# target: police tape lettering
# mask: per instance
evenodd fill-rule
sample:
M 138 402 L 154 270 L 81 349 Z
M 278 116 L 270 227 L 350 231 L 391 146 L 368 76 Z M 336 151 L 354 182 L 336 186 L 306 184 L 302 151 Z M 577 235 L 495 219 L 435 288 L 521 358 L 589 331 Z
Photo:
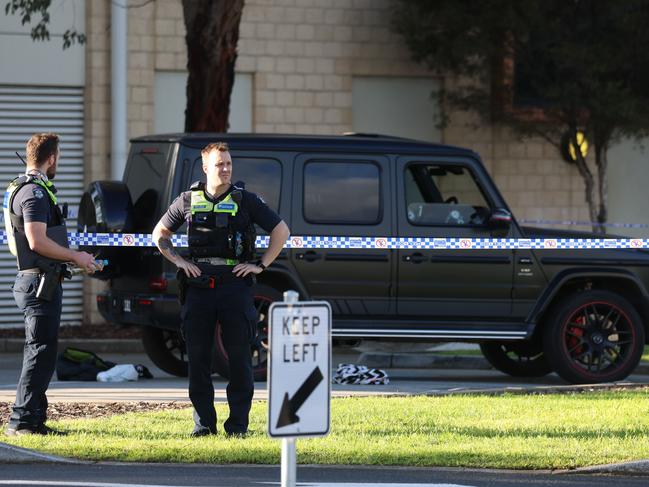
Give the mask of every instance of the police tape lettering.
M 471 250 L 494 249 L 649 249 L 649 239 L 619 238 L 603 238 L 599 239 L 587 238 L 465 238 L 413 237 L 392 237 L 374 236 L 370 237 L 352 236 L 292 236 L 286 241 L 285 248 L 316 249 L 452 249 Z M 67 237 L 71 246 L 155 247 L 150 234 L 84 233 L 69 232 Z M 188 247 L 186 235 L 174 235 L 172 241 L 175 247 Z M 269 236 L 258 236 L 255 243 L 258 248 L 268 248 Z M 0 232 L 0 244 L 7 244 L 6 232 Z

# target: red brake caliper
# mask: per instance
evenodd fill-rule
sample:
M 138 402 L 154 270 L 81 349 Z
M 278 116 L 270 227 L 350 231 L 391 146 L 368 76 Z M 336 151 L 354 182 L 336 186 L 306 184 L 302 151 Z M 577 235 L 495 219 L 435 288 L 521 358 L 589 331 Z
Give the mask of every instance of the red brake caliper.
M 580 342 L 579 338 L 584 335 L 584 328 L 573 326 L 568 328 L 570 335 L 568 335 L 567 340 L 568 350 L 571 350 L 571 354 L 580 355 L 583 351 L 583 346 L 579 346 L 573 350 L 573 348 L 579 344 Z M 580 325 L 585 324 L 585 319 L 582 315 L 573 321 Z

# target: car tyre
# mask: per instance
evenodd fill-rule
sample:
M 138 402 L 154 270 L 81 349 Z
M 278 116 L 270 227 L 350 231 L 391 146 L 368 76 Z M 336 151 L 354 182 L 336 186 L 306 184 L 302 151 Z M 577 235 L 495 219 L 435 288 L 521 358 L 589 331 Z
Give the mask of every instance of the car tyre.
M 481 351 L 487 361 L 496 369 L 509 375 L 516 377 L 542 377 L 553 371 L 552 367 L 548 362 L 543 352 L 541 340 L 536 341 L 516 342 L 487 342 L 479 344 Z
M 179 331 L 165 329 L 148 326 L 144 326 L 142 332 L 142 341 L 145 352 L 155 365 L 165 372 L 178 377 L 188 377 L 188 365 L 185 344 Z
M 268 313 L 270 305 L 274 302 L 282 300 L 282 293 L 269 285 L 257 284 L 253 288 L 253 296 L 255 305 L 258 315 L 257 331 L 258 335 L 251 347 L 251 351 L 253 363 L 253 373 L 255 381 L 265 381 L 267 377 L 267 369 L 268 339 L 269 327 L 268 329 L 269 318 Z M 213 356 L 212 370 L 224 378 L 229 378 L 229 361 L 227 353 L 221 337 L 221 324 L 217 322 L 216 336 L 215 341 L 215 352 Z
M 642 319 L 632 304 L 621 296 L 610 291 L 600 290 L 592 290 L 569 295 L 554 306 L 550 313 L 550 317 L 544 330 L 544 350 L 549 362 L 562 378 L 571 383 L 588 383 L 611 382 L 625 379 L 638 365 L 644 348 L 645 334 Z

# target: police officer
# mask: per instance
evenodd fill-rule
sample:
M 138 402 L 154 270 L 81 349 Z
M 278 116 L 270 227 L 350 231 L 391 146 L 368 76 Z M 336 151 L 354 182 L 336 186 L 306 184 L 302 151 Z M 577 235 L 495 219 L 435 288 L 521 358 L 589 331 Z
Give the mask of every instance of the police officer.
M 195 426 L 191 436 L 217 434 L 216 415 L 214 404 L 214 389 L 211 376 L 211 359 L 217 319 L 221 323 L 224 345 L 229 358 L 230 379 L 226 390 L 230 414 L 223 427 L 227 435 L 244 435 L 247 431 L 254 386 L 251 353 L 251 344 L 256 334 L 257 316 L 251 291 L 252 275 L 261 273 L 279 255 L 289 235 L 288 225 L 256 195 L 231 184 L 232 161 L 227 144 L 221 142 L 208 145 L 200 152 L 207 183 L 195 183 L 172 203 L 153 231 L 153 239 L 164 256 L 178 267 L 182 306 L 182 329 L 187 348 L 189 367 L 189 396 L 194 408 Z M 186 220 L 188 224 L 189 259 L 185 259 L 174 250 L 171 241 L 172 235 Z M 253 263 L 255 234 L 254 223 L 270 233 L 269 247 L 260 259 Z
M 11 182 L 4 196 L 4 218 L 10 250 L 17 258 L 18 272 L 13 289 L 14 299 L 25 316 L 25 340 L 22 369 L 17 389 L 16 399 L 6 432 L 9 435 L 50 434 L 55 432 L 45 425 L 47 406 L 46 391 L 55 368 L 62 301 L 61 280 L 61 265 L 51 265 L 61 262 L 72 262 L 90 274 L 95 270 L 95 258 L 90 254 L 69 249 L 64 217 L 60 208 L 57 204 L 56 189 L 51 181 L 55 177 L 60 153 L 58 135 L 50 133 L 32 135 L 26 146 L 27 172 Z M 52 272 L 58 273 L 50 281 L 49 292 L 39 291 L 39 285 L 45 277 L 45 271 L 50 278 Z

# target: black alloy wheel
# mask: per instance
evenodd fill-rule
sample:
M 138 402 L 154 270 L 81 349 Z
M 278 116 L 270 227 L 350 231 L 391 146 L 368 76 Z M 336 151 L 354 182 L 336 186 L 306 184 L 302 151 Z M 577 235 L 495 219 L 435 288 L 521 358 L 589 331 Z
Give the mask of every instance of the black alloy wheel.
M 254 304 L 258 315 L 257 324 L 257 336 L 251 347 L 254 381 L 265 381 L 267 378 L 268 355 L 269 311 L 270 306 L 273 302 L 282 300 L 282 294 L 275 289 L 269 286 L 261 284 L 256 284 L 253 288 L 253 292 Z M 225 378 L 229 378 L 229 359 L 222 339 L 221 324 L 217 322 L 215 345 L 215 352 L 213 356 L 212 370 Z
M 551 311 L 551 319 L 544 331 L 544 350 L 549 362 L 561 377 L 570 383 L 588 383 L 611 382 L 625 379 L 637 366 L 643 351 L 645 340 L 645 334 L 642 320 L 633 305 L 619 295 L 609 291 L 598 290 L 582 292 L 568 296 Z
M 165 372 L 178 377 L 188 377 L 188 364 L 185 343 L 179 331 L 170 330 L 148 326 L 144 326 L 142 332 L 142 339 L 144 350 L 155 365 Z
M 487 361 L 496 369 L 509 375 L 516 377 L 542 377 L 553 371 L 551 366 L 544 355 L 541 340 L 532 340 L 534 341 L 516 342 L 485 342 L 480 344 L 481 351 Z

